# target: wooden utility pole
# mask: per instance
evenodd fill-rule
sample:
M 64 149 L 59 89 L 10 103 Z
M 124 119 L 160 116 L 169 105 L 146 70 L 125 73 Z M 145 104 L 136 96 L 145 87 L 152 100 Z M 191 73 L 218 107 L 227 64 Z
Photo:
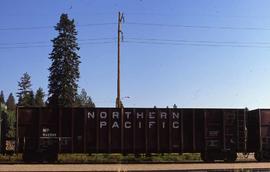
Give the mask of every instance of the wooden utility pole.
M 117 67 L 118 65 L 117 72 L 117 90 L 116 107 L 118 108 L 122 108 L 122 105 L 120 95 L 120 46 L 121 38 L 123 41 L 123 33 L 121 29 L 122 29 L 122 22 L 124 22 L 124 18 L 123 13 L 119 12 L 118 13 L 118 58 L 117 63 L 118 61 L 117 65 L 118 63 Z

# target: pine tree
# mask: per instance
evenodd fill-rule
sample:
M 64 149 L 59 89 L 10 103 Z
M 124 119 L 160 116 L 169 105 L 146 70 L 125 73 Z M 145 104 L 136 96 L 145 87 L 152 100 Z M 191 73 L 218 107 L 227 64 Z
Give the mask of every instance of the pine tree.
M 10 93 L 6 102 L 8 112 L 9 111 L 15 111 L 16 110 L 16 106 L 15 99 L 12 93 Z
M 28 73 L 24 73 L 20 80 L 20 82 L 18 82 L 19 91 L 17 93 L 18 101 L 18 105 L 21 106 L 28 106 L 32 105 L 32 93 L 33 93 L 31 89 L 32 84 L 31 83 L 31 78 L 29 74 Z
M 51 61 L 51 65 L 49 69 L 50 74 L 49 75 L 49 82 L 48 89 L 49 87 L 48 96 L 48 104 L 51 106 L 70 106 L 74 105 L 75 100 L 77 93 L 78 84 L 77 83 L 80 76 L 79 70 L 80 58 L 77 53 L 79 49 L 77 42 L 77 32 L 75 28 L 74 20 L 70 20 L 67 14 L 62 14 L 59 23 L 55 26 L 55 30 L 58 31 L 58 36 L 52 40 L 53 44 L 53 49 L 51 53 L 49 58 Z
M 35 106 L 44 106 L 45 105 L 44 100 L 44 98 L 45 94 L 42 88 L 40 88 L 36 91 L 35 98 Z
M 31 106 L 35 105 L 34 91 L 33 93 L 32 89 L 29 93 L 29 94 L 26 95 L 24 99 L 24 101 L 25 101 L 27 106 Z
M 82 89 L 80 94 L 76 96 L 75 104 L 78 106 L 85 107 L 95 107 L 95 105 L 90 96 L 88 96 L 86 91 L 84 90 L 86 89 Z
M 1 90 L 0 97 L 0 105 L 3 104 L 5 104 L 4 94 L 3 90 Z

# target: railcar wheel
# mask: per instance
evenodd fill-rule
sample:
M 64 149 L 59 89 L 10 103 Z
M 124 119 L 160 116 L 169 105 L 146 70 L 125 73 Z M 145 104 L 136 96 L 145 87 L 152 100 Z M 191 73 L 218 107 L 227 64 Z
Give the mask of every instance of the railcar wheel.
M 55 163 L 58 159 L 58 154 L 56 153 L 52 154 L 51 155 L 47 157 L 47 161 L 50 163 Z
M 236 152 L 229 152 L 231 153 L 227 153 L 224 158 L 224 161 L 227 162 L 235 162 L 237 158 L 237 156 Z
M 205 162 L 214 162 L 214 160 L 210 155 L 205 152 L 202 152 L 201 155 L 201 160 L 203 160 Z
M 26 163 L 31 163 L 33 158 L 31 157 L 30 153 L 23 153 L 22 156 L 23 161 Z
M 257 161 L 260 162 L 263 160 L 263 157 L 261 152 L 260 151 L 256 151 L 258 152 L 255 152 L 254 156 Z
M 206 158 L 207 160 L 205 153 L 203 152 L 201 152 L 200 157 L 201 155 L 201 160 L 205 162 L 206 162 Z
M 213 159 L 209 157 L 208 157 L 203 161 L 206 162 L 210 163 L 214 162 L 214 159 Z
M 36 158 L 35 154 L 28 152 L 24 152 L 22 156 L 24 162 L 26 163 L 30 163 L 35 162 L 35 158 Z

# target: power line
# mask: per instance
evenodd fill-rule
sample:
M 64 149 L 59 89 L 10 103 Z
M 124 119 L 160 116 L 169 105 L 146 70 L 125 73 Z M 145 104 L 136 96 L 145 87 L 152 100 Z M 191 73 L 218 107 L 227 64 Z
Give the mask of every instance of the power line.
M 93 24 L 89 24 L 77 25 L 79 27 L 84 27 L 95 26 L 99 26 L 112 25 L 117 25 L 117 23 L 97 23 Z
M 8 45 L 24 45 L 39 44 L 47 44 L 50 42 L 48 41 L 35 41 L 33 42 L 22 42 L 6 43 L 0 43 L 0 45 L 5 45 L 3 46 Z M 101 41 L 108 40 L 115 40 L 118 38 L 113 37 L 115 38 L 90 38 L 82 39 L 78 39 L 78 42 L 91 41 L 99 41 L 103 40 Z
M 78 45 L 87 45 L 100 44 L 106 44 L 117 43 L 114 41 L 104 41 L 102 42 L 91 42 L 81 43 Z
M 178 43 L 176 42 L 185 43 L 202 43 L 219 44 L 250 44 L 254 45 L 257 44 L 262 45 L 266 45 L 270 44 L 270 42 L 261 42 L 257 41 L 253 42 L 249 41 L 216 41 L 200 40 L 190 40 L 182 39 L 178 40 L 172 39 L 165 39 L 149 38 L 127 38 L 124 40 L 129 40 L 134 41 L 132 40 L 139 41 L 147 41 L 164 42 L 174 42 Z
M 0 43 L 0 45 L 22 45 L 37 44 L 41 44 L 48 43 L 48 41 L 37 41 L 33 42 L 21 42 L 7 43 Z
M 0 31 L 11 31 L 16 30 L 14 31 L 21 30 L 35 30 L 46 29 L 50 29 L 54 27 L 52 26 L 33 26 L 31 27 L 12 27 L 0 28 Z
M 219 47 L 233 47 L 254 48 L 270 48 L 270 42 L 262 42 L 256 41 L 258 42 L 230 41 L 217 41 L 201 40 L 197 40 L 175 39 L 168 39 L 148 38 L 126 38 L 124 42 L 125 43 L 143 44 L 156 45 L 172 45 L 193 46 L 198 46 Z M 24 48 L 28 48 L 47 47 L 51 47 L 51 43 L 49 45 L 47 41 L 37 41 L 35 42 L 28 42 L 6 43 L 0 43 L 0 49 L 5 49 Z M 79 45 L 84 45 L 103 44 L 116 43 L 117 38 L 93 38 L 79 39 L 78 41 Z
M 16 49 L 31 48 L 38 48 L 51 47 L 48 45 L 34 45 L 30 46 L 14 46 L 4 47 L 0 47 L 0 49 Z
M 110 38 L 90 38 L 82 39 L 78 39 L 78 41 L 89 41 L 96 40 L 94 41 L 99 40 L 117 40 L 117 37 L 112 37 Z
M 17 49 L 32 48 L 46 48 L 51 47 L 53 46 L 46 44 L 48 45 L 33 45 L 29 46 L 31 45 L 20 46 L 16 46 L 2 47 L 0 45 L 0 49 Z M 81 46 L 82 45 L 95 45 L 104 44 L 108 44 L 115 43 L 115 41 L 104 41 L 102 42 L 87 42 L 78 44 Z
M 129 37 L 124 40 L 129 41 L 146 41 L 163 42 L 182 43 L 201 43 L 220 44 L 246 44 L 257 45 L 255 44 L 262 45 L 266 45 L 270 44 L 270 42 L 262 41 L 253 41 L 255 42 L 249 41 L 218 41 L 200 40 L 195 40 L 177 39 L 167 39 L 149 38 L 139 38 Z M 33 42 L 24 42 L 6 43 L 0 43 L 0 45 L 20 45 L 43 44 L 47 44 L 50 42 L 48 41 L 37 41 Z M 111 41 L 115 40 L 116 42 L 117 38 L 116 37 L 112 37 L 110 38 L 94 38 L 78 39 L 78 43 L 82 42 L 81 43 L 89 41 L 105 41 L 111 40 Z
M 128 12 L 128 15 L 141 15 L 146 16 L 144 15 L 157 16 L 163 16 L 167 17 L 176 16 L 193 17 L 206 17 L 223 18 L 228 18 L 249 19 L 253 18 L 256 19 L 260 18 L 261 20 L 262 18 L 269 19 L 270 16 L 262 15 L 256 15 L 258 16 L 252 15 L 222 15 L 214 13 L 207 13 L 209 14 L 201 13 L 202 14 L 194 13 L 180 13 L 182 12 L 174 13 L 169 13 L 151 12 Z
M 155 23 L 149 23 L 131 22 L 127 22 L 124 24 L 129 25 L 147 26 L 156 27 L 174 27 L 183 28 L 202 29 L 212 29 L 231 30 L 255 30 L 270 31 L 270 27 L 242 27 L 224 26 L 219 26 L 201 25 L 191 25 L 177 24 L 173 24 Z M 55 27 L 53 26 L 32 26 L 28 27 L 10 27 L 0 28 L 0 31 L 9 31 L 28 30 L 32 30 L 51 29 Z M 100 26 L 113 25 L 117 25 L 117 23 L 112 23 L 114 22 L 110 23 L 101 23 L 83 24 L 78 24 L 77 27 L 87 27 Z
M 241 27 L 223 26 L 219 26 L 201 25 L 188 25 L 174 24 L 170 24 L 152 23 L 144 23 L 130 22 L 125 23 L 128 25 L 151 26 L 158 27 L 173 27 L 186 28 L 203 29 L 213 29 L 230 30 L 259 30 L 270 31 L 270 28 L 266 27 Z
M 157 45 L 171 45 L 178 46 L 176 45 L 183 46 L 190 46 L 205 47 L 203 46 L 210 47 L 226 47 L 251 48 L 270 48 L 270 46 L 265 46 L 247 45 L 241 45 L 231 44 L 233 45 L 227 44 L 209 44 L 191 43 L 173 43 L 159 42 L 141 41 L 125 41 L 124 44 L 128 43 L 135 44 L 140 44 Z M 27 46 L 17 46 L 1 47 L 0 45 L 0 49 L 17 49 L 34 48 L 47 48 L 52 46 L 50 45 L 35 45 L 29 46 L 25 45 Z M 91 42 L 80 44 L 81 45 L 92 45 L 105 44 L 109 44 L 116 43 L 113 41 L 107 41 L 105 42 Z
M 234 44 L 211 44 L 195 43 L 176 43 L 162 42 L 140 41 L 125 41 L 124 43 L 142 44 L 155 45 L 173 45 L 178 46 L 176 45 L 183 46 L 190 46 L 205 47 L 203 46 L 210 47 L 227 47 L 250 48 L 270 48 L 270 46 L 264 46 L 248 45 L 242 45 L 238 44 L 240 45 Z
M 30 27 L 10 27 L 0 28 L 0 31 L 11 31 L 26 30 L 35 30 L 48 29 L 52 29 L 55 27 L 53 26 L 32 26 Z M 118 24 L 116 23 L 94 23 L 92 24 L 88 24 L 76 25 L 79 27 L 89 27 L 98 26 L 113 25 Z

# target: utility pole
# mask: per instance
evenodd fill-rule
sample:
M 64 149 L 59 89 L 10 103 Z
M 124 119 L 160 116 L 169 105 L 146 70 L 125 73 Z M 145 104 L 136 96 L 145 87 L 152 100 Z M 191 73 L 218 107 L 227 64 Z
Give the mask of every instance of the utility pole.
M 122 29 L 121 25 L 122 27 L 122 22 L 124 22 L 124 18 L 123 13 L 119 12 L 118 13 L 118 54 L 117 58 L 118 56 L 117 65 L 118 63 L 117 68 L 117 90 L 116 107 L 118 108 L 122 108 L 122 103 L 120 97 L 120 45 L 121 39 L 123 42 L 123 34 Z

